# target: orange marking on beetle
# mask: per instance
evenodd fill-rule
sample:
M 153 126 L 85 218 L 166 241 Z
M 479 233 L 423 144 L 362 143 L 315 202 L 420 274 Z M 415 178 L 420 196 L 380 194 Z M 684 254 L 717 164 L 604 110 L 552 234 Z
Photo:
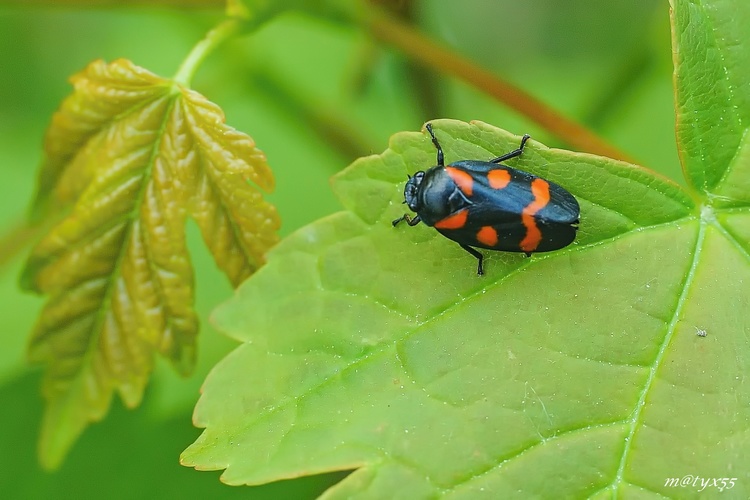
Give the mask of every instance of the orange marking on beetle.
M 434 224 L 434 228 L 445 229 L 458 229 L 462 228 L 465 224 L 467 220 L 468 214 L 468 209 L 464 209 L 439 221 Z
M 524 213 L 522 215 L 522 222 L 526 228 L 526 234 L 524 238 L 520 243 L 520 248 L 525 252 L 532 252 L 537 248 L 542 238 L 541 232 L 537 226 L 534 216 Z
M 481 243 L 488 246 L 493 247 L 497 245 L 498 239 L 498 234 L 496 230 L 491 226 L 485 226 L 480 229 L 476 235 L 476 239 Z
M 502 189 L 506 187 L 511 181 L 511 176 L 509 171 L 502 169 L 495 169 L 488 172 L 487 177 L 490 187 L 497 189 Z
M 522 222 L 526 228 L 526 235 L 519 245 L 521 249 L 526 252 L 530 252 L 535 251 L 542 239 L 542 235 L 536 223 L 535 215 L 546 206 L 550 201 L 549 183 L 541 179 L 535 179 L 531 184 L 531 191 L 534 197 L 533 201 L 523 209 L 522 216 Z
M 445 170 L 451 178 L 456 184 L 463 193 L 467 196 L 472 196 L 473 190 L 473 180 L 470 174 L 466 172 L 453 167 L 446 167 Z

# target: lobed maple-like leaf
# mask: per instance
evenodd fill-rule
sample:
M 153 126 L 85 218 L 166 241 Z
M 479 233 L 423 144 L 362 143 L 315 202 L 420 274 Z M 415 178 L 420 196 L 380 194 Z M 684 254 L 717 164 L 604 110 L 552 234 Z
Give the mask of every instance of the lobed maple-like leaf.
M 163 355 L 184 375 L 193 368 L 198 321 L 193 308 L 193 272 L 185 244 L 185 216 L 194 217 L 216 262 L 235 286 L 261 265 L 265 251 L 276 242 L 279 220 L 274 207 L 265 202 L 259 189 L 273 190 L 273 178 L 264 156 L 250 137 L 227 126 L 221 109 L 197 93 L 120 59 L 109 64 L 98 60 L 72 79 L 75 89 L 54 116 L 45 141 L 46 160 L 41 168 L 35 214 L 40 215 L 54 210 L 64 213 L 59 223 L 33 248 L 21 280 L 28 289 L 49 295 L 30 341 L 30 359 L 46 364 L 43 390 L 47 405 L 40 441 L 42 463 L 53 468 L 89 422 L 103 418 L 115 389 L 130 408 L 139 404 L 152 367 L 154 352 Z

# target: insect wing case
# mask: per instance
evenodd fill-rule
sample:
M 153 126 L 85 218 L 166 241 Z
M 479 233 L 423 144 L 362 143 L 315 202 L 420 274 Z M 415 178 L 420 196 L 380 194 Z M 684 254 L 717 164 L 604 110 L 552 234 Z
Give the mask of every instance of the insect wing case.
M 444 171 L 439 175 L 433 175 L 435 180 L 421 192 L 426 205 L 430 207 L 430 225 L 434 225 L 445 236 L 457 242 L 482 248 L 515 252 L 539 252 L 559 249 L 569 245 L 575 238 L 580 209 L 577 200 L 561 186 L 528 173 L 502 165 L 480 161 L 467 160 L 455 162 L 446 168 L 451 175 Z M 445 221 L 455 221 L 451 224 L 440 223 Z M 440 188 L 433 191 L 433 186 Z

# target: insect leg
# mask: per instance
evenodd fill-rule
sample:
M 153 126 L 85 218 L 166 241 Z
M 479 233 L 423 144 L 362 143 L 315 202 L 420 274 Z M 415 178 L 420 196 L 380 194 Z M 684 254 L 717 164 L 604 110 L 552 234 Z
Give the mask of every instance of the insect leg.
M 427 123 L 426 128 L 430 135 L 431 135 L 432 141 L 437 150 L 437 165 L 442 167 L 444 164 L 444 157 L 442 149 L 435 135 L 434 135 L 431 123 Z
M 480 276 L 484 274 L 483 267 L 483 256 L 480 252 L 473 248 L 467 245 L 459 243 L 460 246 L 478 260 L 477 275 Z
M 513 158 L 522 154 L 526 143 L 529 138 L 530 140 L 530 135 L 525 134 L 522 139 L 519 148 L 511 152 L 505 154 L 499 157 L 493 159 L 488 162 L 492 163 L 499 163 L 506 160 Z
M 420 222 L 421 222 L 421 218 L 418 215 L 412 218 L 407 214 L 404 214 L 403 216 L 399 218 L 392 221 L 392 225 L 395 227 L 398 223 L 405 220 L 409 226 L 414 226 Z

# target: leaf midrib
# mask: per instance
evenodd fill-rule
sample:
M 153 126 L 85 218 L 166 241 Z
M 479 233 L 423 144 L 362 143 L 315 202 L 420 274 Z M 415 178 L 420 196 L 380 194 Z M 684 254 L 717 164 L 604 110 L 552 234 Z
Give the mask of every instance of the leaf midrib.
M 169 86 L 164 86 L 165 92 L 156 93 L 152 96 L 148 98 L 138 102 L 129 108 L 118 114 L 113 116 L 105 122 L 96 130 L 88 134 L 77 146 L 73 152 L 65 154 L 58 163 L 61 165 L 67 165 L 74 159 L 80 150 L 94 138 L 100 134 L 106 133 L 116 123 L 132 115 L 145 108 L 154 102 L 168 94 Z M 58 181 L 65 173 L 65 167 L 56 170 L 55 178 L 49 181 L 49 187 L 43 192 L 48 194 L 54 191 Z M 40 203 L 39 197 L 41 193 L 36 193 L 35 197 L 34 206 Z M 62 209 L 66 209 L 75 203 L 69 201 L 63 205 Z M 159 85 L 153 85 L 158 89 Z M 53 216 L 52 213 L 47 215 Z M 43 171 L 41 173 L 48 173 Z
M 662 363 L 675 332 L 676 327 L 687 298 L 687 294 L 693 282 L 704 244 L 707 222 L 701 219 L 691 262 L 682 285 L 682 290 L 675 305 L 674 310 L 665 335 L 658 352 L 650 368 L 649 373 L 634 410 L 628 435 L 625 439 L 625 444 L 616 476 L 611 485 L 613 498 L 617 500 L 619 487 L 624 481 L 624 476 L 631 448 L 637 429 L 641 427 L 641 416 L 646 404 L 646 399 L 657 377 L 657 372 Z
M 81 364 L 82 368 L 75 379 L 71 383 L 71 390 L 68 390 L 64 400 L 68 401 L 74 393 L 72 386 L 83 382 L 83 375 L 90 367 L 92 357 L 95 353 L 103 323 L 106 317 L 106 313 L 109 309 L 116 278 L 121 272 L 122 263 L 127 252 L 127 245 L 133 229 L 134 221 L 138 214 L 153 166 L 165 131 L 171 115 L 171 111 L 176 101 L 177 96 L 173 96 L 165 112 L 163 120 L 154 141 L 151 154 L 142 175 L 143 179 L 140 186 L 125 231 L 122 240 L 122 244 L 106 286 L 101 302 L 92 325 L 90 340 Z
M 201 148 L 198 148 L 197 153 L 202 171 L 206 178 L 206 181 L 216 202 L 216 205 L 221 208 L 222 215 L 225 218 L 237 247 L 241 249 L 246 263 L 253 272 L 259 268 L 262 263 L 251 251 L 247 246 L 240 225 L 236 222 L 239 218 L 232 216 L 235 211 L 231 205 L 226 203 L 226 197 L 216 181 L 216 172 L 211 159 L 206 156 Z M 199 127 L 197 114 L 192 114 L 186 109 L 185 112 L 187 120 L 190 125 L 190 132 L 195 141 L 196 135 L 193 129 Z M 263 192 L 263 188 L 245 179 L 243 180 L 259 193 Z M 237 287 L 240 283 L 235 283 L 234 276 L 227 275 L 231 281 L 233 287 Z M 191 104 L 185 101 L 185 108 L 189 107 Z M 238 175 L 232 173 L 227 175 Z

